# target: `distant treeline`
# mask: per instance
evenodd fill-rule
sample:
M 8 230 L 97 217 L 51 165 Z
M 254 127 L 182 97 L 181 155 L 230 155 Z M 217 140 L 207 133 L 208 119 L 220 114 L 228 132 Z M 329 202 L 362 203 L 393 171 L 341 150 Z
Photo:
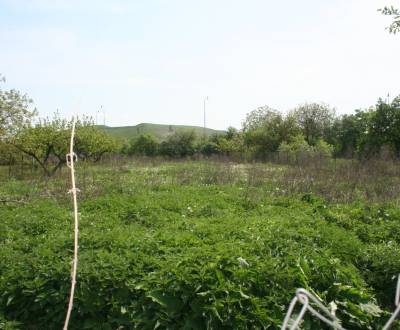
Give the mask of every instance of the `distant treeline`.
M 400 154 L 400 96 L 390 102 L 379 99 L 376 105 L 364 110 L 356 110 L 354 114 L 337 116 L 334 109 L 325 104 L 313 103 L 302 104 L 285 114 L 265 105 L 248 113 L 240 130 L 230 127 L 224 132 L 215 134 L 211 136 L 197 135 L 192 130 L 171 132 L 163 141 L 148 134 L 142 134 L 131 139 L 116 138 L 96 127 L 90 118 L 81 118 L 77 123 L 75 150 L 79 158 L 96 162 L 107 154 L 134 155 L 152 157 L 159 156 L 173 158 L 180 158 L 201 155 L 207 157 L 218 155 L 229 157 L 238 156 L 242 159 L 267 159 L 270 154 L 284 154 L 287 160 L 297 159 L 301 157 L 351 157 L 366 158 L 375 157 L 398 158 Z M 37 115 L 35 109 L 31 109 L 31 100 L 25 95 L 15 90 L 4 90 L 0 89 L 0 164 L 29 164 L 33 167 L 41 168 L 46 175 L 51 176 L 65 163 L 65 155 L 68 151 L 71 122 L 60 118 L 57 114 L 51 119 L 41 119 L 32 124 Z
M 379 99 L 376 105 L 364 110 L 356 110 L 354 114 L 337 116 L 334 109 L 324 104 L 314 103 L 303 104 L 285 114 L 266 106 L 261 107 L 247 114 L 240 131 L 230 126 L 225 133 L 215 134 L 210 137 L 196 136 L 193 131 L 177 132 L 168 136 L 166 140 L 160 141 L 148 134 L 143 134 L 123 144 L 121 152 L 128 155 L 184 157 L 200 154 L 205 156 L 220 155 L 246 154 L 247 157 L 262 158 L 272 153 L 284 153 L 294 158 L 299 153 L 318 154 L 328 157 L 332 156 L 341 157 L 358 157 L 367 158 L 379 156 L 398 158 L 400 154 L 400 96 L 390 102 Z

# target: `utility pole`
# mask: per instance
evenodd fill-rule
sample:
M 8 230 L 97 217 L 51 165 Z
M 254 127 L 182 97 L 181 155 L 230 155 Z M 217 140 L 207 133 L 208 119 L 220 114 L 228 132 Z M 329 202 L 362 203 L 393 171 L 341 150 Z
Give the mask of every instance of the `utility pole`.
M 101 105 L 100 110 L 102 111 L 103 115 L 103 125 L 105 126 L 106 125 L 106 121 L 105 112 L 103 105 Z
M 203 137 L 205 141 L 206 137 L 206 101 L 208 101 L 208 97 L 207 95 L 204 99 L 203 104 L 203 111 L 204 119 L 203 117 L 204 121 L 203 132 Z

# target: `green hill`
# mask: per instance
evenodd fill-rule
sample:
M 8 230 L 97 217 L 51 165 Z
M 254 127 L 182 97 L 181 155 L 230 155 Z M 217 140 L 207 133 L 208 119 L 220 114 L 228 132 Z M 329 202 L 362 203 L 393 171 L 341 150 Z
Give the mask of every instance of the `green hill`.
M 110 127 L 108 126 L 98 125 L 99 128 L 104 130 L 110 134 L 116 137 L 130 139 L 141 134 L 150 134 L 159 139 L 160 140 L 164 140 L 168 135 L 172 134 L 177 131 L 194 131 L 198 137 L 204 135 L 203 127 L 196 126 L 176 125 L 150 124 L 152 123 L 142 123 L 135 126 Z M 224 131 L 217 130 L 206 128 L 205 132 L 207 136 L 217 133 L 223 133 Z

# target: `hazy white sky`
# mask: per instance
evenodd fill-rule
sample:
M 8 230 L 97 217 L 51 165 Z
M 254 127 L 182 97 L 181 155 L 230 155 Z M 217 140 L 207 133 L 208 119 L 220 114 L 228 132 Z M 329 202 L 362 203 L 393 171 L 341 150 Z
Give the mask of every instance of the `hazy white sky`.
M 232 126 L 239 127 L 246 113 L 259 106 L 266 105 L 285 111 L 305 101 L 322 101 L 336 107 L 338 113 L 348 113 L 357 108 L 370 106 L 380 97 L 400 94 L 400 35 L 391 35 L 385 30 L 391 19 L 380 15 L 376 10 L 390 4 L 400 7 L 400 0 L 302 0 L 133 0 L 129 1 L 19 0 L 0 0 L 0 72 L 7 77 L 7 83 L 2 87 L 16 88 L 31 95 L 41 116 L 51 115 L 57 108 L 64 117 L 83 112 L 94 117 L 102 104 L 106 112 L 106 123 L 112 126 L 133 125 L 142 122 L 201 125 L 203 118 L 202 110 L 203 98 L 208 94 L 207 115 L 207 126 L 220 129 Z M 99 114 L 99 124 L 104 119 Z

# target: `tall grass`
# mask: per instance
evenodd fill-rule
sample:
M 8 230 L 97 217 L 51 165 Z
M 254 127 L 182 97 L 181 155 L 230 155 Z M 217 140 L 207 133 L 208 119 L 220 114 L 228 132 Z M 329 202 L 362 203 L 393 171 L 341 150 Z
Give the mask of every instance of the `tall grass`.
M 83 198 L 98 196 L 103 194 L 105 190 L 121 190 L 126 189 L 126 181 L 131 182 L 133 190 L 135 185 L 158 186 L 165 184 L 196 185 L 223 184 L 241 185 L 245 187 L 264 187 L 266 192 L 275 195 L 287 195 L 310 193 L 320 196 L 331 202 L 349 203 L 359 200 L 371 202 L 398 202 L 400 190 L 400 162 L 391 160 L 371 160 L 365 161 L 341 159 L 336 160 L 328 159 L 290 164 L 279 162 L 261 162 L 243 163 L 233 162 L 226 159 L 218 160 L 167 160 L 159 158 L 110 158 L 99 163 L 78 162 L 77 167 L 77 174 L 83 193 Z M 4 166 L 0 170 L 0 181 L 6 186 L 13 185 L 13 189 L 0 189 L 0 196 L 15 189 L 19 186 L 24 186 L 26 198 L 33 198 L 37 196 L 60 197 L 64 195 L 69 185 L 68 171 L 64 168 L 57 172 L 53 178 L 49 179 L 42 176 L 39 170 L 33 172 L 31 168 L 21 172 L 21 168 L 11 170 Z

